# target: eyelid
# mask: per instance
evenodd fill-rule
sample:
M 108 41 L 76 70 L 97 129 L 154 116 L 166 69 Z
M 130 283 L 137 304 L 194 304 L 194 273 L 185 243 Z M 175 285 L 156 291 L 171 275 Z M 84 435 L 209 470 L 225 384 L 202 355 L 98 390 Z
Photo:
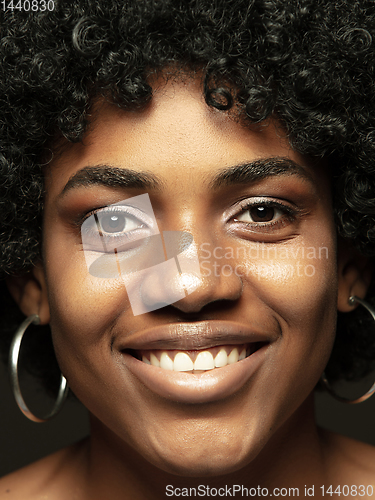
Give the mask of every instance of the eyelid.
M 80 224 L 82 228 L 87 221 L 92 217 L 99 214 L 106 213 L 115 213 L 117 212 L 129 215 L 137 219 L 141 222 L 145 224 L 150 228 L 159 233 L 155 219 L 153 215 L 151 216 L 144 211 L 137 207 L 134 207 L 130 205 L 110 205 L 108 206 L 93 210 L 86 214 Z
M 249 205 L 234 216 L 234 220 L 237 222 L 246 224 L 250 225 L 254 224 L 255 225 L 268 226 L 279 221 L 287 216 L 287 217 L 291 217 L 291 215 L 288 211 L 284 209 L 284 207 L 280 208 L 279 204 L 271 203 L 272 204 L 266 203 L 260 204 L 253 204 Z M 251 209 L 258 207 L 272 208 L 274 211 L 272 220 L 268 221 L 260 221 L 262 220 L 256 221 L 252 220 L 248 221 L 241 219 L 241 216 L 248 213 L 251 219 L 254 217 L 251 213 Z
M 80 228 L 83 247 L 84 251 L 91 251 L 109 253 L 117 251 L 128 251 L 138 247 L 142 242 L 146 237 L 146 239 L 153 235 L 159 234 L 159 230 L 154 216 L 151 216 L 140 208 L 129 205 L 117 204 L 119 205 L 111 205 L 90 211 L 85 216 Z M 98 216 L 98 215 L 115 214 L 122 214 L 126 217 L 136 220 L 140 227 L 134 228 L 128 231 L 124 230 L 113 233 L 104 232 Z
M 257 197 L 247 197 L 237 203 L 231 207 L 229 219 L 227 219 L 230 227 L 230 231 L 237 233 L 242 237 L 254 239 L 254 237 L 258 239 L 261 235 L 272 239 L 281 235 L 280 231 L 294 223 L 303 211 L 298 207 L 282 202 L 278 199 L 268 197 L 255 196 Z M 237 216 L 256 206 L 265 206 L 272 207 L 282 212 L 281 216 L 275 220 L 263 222 L 257 222 L 234 220 Z
M 256 197 L 248 197 L 241 200 L 232 206 L 225 216 L 226 220 L 231 220 L 237 215 L 253 207 L 262 205 L 263 206 L 273 207 L 278 209 L 282 211 L 287 215 L 291 217 L 296 216 L 300 213 L 300 209 L 295 206 L 289 206 L 291 205 L 274 198 L 270 197 L 254 196 Z M 263 224 L 261 223 L 253 223 L 256 224 Z

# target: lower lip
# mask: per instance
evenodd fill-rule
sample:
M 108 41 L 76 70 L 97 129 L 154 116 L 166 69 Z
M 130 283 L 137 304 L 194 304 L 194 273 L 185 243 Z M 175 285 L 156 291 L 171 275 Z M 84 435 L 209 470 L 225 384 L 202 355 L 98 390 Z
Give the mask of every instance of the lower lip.
M 126 366 L 134 376 L 138 378 L 148 389 L 162 397 L 172 401 L 191 404 L 212 402 L 220 400 L 230 396 L 242 388 L 264 362 L 267 349 L 267 344 L 243 360 L 221 368 L 217 368 L 198 375 L 181 372 L 177 372 L 156 367 L 147 364 L 126 353 L 122 353 Z

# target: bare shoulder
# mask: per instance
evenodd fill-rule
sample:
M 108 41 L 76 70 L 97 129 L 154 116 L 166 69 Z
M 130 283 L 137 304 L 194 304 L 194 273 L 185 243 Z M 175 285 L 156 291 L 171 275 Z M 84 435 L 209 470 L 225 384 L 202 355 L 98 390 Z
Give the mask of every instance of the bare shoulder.
M 78 474 L 84 472 L 86 451 L 86 441 L 82 441 L 74 445 L 67 447 L 16 471 L 0 479 L 0 500 L 39 500 L 46 499 L 57 500 L 69 498 L 74 498 L 79 485 Z
M 375 447 L 369 444 L 358 441 L 339 434 L 327 431 L 320 431 L 325 444 L 327 465 L 331 473 L 331 477 L 335 478 L 337 484 L 346 485 L 358 485 L 373 486 L 375 495 Z

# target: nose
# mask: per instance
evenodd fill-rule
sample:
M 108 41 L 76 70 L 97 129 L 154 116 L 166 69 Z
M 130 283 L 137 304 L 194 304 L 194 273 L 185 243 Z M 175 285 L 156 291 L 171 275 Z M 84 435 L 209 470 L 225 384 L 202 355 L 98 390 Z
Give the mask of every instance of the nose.
M 207 304 L 219 301 L 235 301 L 241 296 L 243 285 L 241 277 L 235 272 L 235 268 L 227 259 L 223 262 L 212 256 L 218 255 L 214 252 L 209 252 L 210 259 L 203 259 L 203 253 L 195 240 L 190 239 L 190 243 L 186 246 L 187 232 L 163 232 L 165 254 L 166 260 L 141 272 L 138 276 L 133 275 L 128 277 L 127 289 L 134 315 L 140 314 L 161 308 L 170 305 L 185 313 L 199 312 Z M 207 246 L 204 254 L 207 258 Z M 209 243 L 205 237 L 205 245 Z M 210 245 L 214 248 L 213 241 Z M 181 243 L 185 241 L 185 246 Z
M 234 302 L 240 298 L 242 294 L 243 284 L 241 277 L 231 271 L 223 275 L 223 266 L 217 266 L 211 273 L 207 272 L 207 275 L 202 276 L 198 285 L 193 292 L 187 295 L 182 299 L 172 304 L 175 308 L 185 313 L 197 313 L 203 309 L 206 305 L 216 302 L 229 301 Z

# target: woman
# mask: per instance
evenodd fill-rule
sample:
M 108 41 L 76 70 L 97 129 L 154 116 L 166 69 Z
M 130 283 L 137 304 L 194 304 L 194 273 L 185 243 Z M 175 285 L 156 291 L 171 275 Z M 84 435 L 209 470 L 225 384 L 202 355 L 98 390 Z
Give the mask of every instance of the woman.
M 70 389 L 90 411 L 91 437 L 2 479 L 0 492 L 4 498 L 151 499 L 172 496 L 326 496 L 332 493 L 371 499 L 375 485 L 375 454 L 372 447 L 317 429 L 314 420 L 312 394 L 321 377 L 329 379 L 360 377 L 373 367 L 374 321 L 359 300 L 372 301 L 371 283 L 374 230 L 373 117 L 373 11 L 365 4 L 256 2 L 139 2 L 55 4 L 53 10 L 35 13 L 8 12 L 2 27 L 3 143 L 3 186 L 2 268 L 11 295 L 30 323 L 36 313 L 41 325 L 50 325 L 56 359 Z

